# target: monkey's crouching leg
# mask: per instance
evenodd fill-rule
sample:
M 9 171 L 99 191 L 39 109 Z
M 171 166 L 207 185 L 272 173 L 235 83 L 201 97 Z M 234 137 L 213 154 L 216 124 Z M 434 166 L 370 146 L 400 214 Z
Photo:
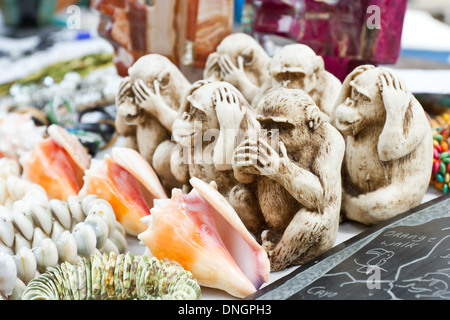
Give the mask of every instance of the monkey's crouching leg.
M 153 161 L 152 165 L 155 171 L 160 178 L 161 182 L 165 189 L 167 194 L 170 196 L 173 188 L 182 188 L 182 184 L 176 179 L 172 173 L 170 165 L 170 160 L 172 153 L 173 148 L 175 147 L 175 143 L 168 140 L 161 143 L 156 149 L 153 155 Z
M 332 247 L 336 239 L 339 222 L 339 210 L 333 210 L 334 214 L 312 212 L 304 208 L 298 211 L 290 223 L 277 243 L 272 243 L 273 239 L 271 232 L 265 231 L 262 235 L 262 240 L 263 246 L 267 249 L 271 263 L 271 271 L 279 271 L 289 267 L 304 264 L 308 262 Z
M 262 213 L 260 207 L 256 194 L 256 184 L 238 184 L 231 189 L 229 196 L 229 201 L 235 210 L 246 227 L 256 238 L 258 242 L 262 231 L 267 228 L 267 226 Z

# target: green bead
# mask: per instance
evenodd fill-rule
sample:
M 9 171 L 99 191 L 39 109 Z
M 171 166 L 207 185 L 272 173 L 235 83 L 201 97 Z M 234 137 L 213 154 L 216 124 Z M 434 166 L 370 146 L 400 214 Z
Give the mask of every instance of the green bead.
M 443 136 L 440 134 L 435 134 L 433 137 L 434 140 L 442 141 L 443 140 Z
M 449 186 L 446 182 L 443 186 L 443 190 L 444 194 L 447 194 L 449 190 Z
M 442 161 L 439 166 L 439 173 L 442 173 L 440 174 L 445 175 L 446 173 L 446 167 L 444 163 Z
M 441 173 L 437 173 L 436 177 L 439 182 L 445 182 L 445 178 L 444 177 Z
M 439 157 L 440 160 L 447 158 L 449 158 L 450 154 L 450 152 L 444 152 L 440 154 Z

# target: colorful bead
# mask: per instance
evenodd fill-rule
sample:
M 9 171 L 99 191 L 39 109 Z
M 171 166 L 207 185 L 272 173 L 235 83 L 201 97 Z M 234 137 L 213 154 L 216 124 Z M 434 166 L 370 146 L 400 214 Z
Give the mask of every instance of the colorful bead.
M 439 168 L 439 173 L 443 175 L 445 175 L 447 171 L 446 169 L 446 165 L 445 164 L 441 162 Z
M 450 113 L 445 113 L 442 115 L 438 115 L 430 119 L 430 124 L 433 136 L 433 154 L 432 175 L 429 183 L 433 185 L 440 190 L 446 195 L 450 190 L 450 154 L 449 145 Z

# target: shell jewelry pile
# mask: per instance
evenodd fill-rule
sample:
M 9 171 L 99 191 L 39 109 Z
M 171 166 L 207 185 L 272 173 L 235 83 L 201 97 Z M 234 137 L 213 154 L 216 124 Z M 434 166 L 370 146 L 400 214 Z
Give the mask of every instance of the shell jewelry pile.
M 92 254 L 89 259 L 83 258 L 75 265 L 65 262 L 59 266 L 48 268 L 46 272 L 30 282 L 23 295 L 23 300 L 128 300 L 132 299 L 145 300 L 161 299 L 172 300 L 178 299 L 187 300 L 199 300 L 201 296 L 201 290 L 191 273 L 173 262 L 163 262 L 155 258 L 150 258 L 144 255 L 134 255 L 129 251 L 127 254 Z

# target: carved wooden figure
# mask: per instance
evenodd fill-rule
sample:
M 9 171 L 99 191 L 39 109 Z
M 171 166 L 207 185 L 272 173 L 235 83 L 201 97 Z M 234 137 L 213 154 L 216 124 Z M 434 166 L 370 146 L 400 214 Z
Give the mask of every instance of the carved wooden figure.
M 366 224 L 376 224 L 399 214 L 420 204 L 429 184 L 432 168 L 433 148 L 432 133 L 425 113 L 421 105 L 406 87 L 404 83 L 389 69 L 365 65 L 357 68 L 346 78 L 331 121 L 346 139 L 346 150 L 343 167 L 343 193 L 342 212 L 346 218 Z

